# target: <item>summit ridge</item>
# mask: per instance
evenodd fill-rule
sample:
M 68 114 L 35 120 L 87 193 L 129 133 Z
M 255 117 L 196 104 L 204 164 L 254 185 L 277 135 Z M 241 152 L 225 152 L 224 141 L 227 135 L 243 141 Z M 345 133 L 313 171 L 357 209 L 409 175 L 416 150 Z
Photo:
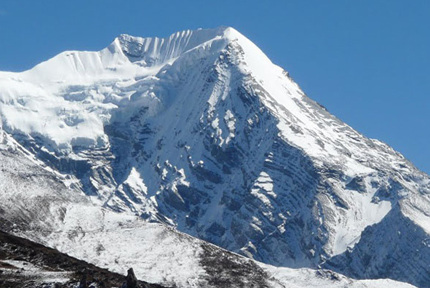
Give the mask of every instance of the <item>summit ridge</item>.
M 147 38 L 137 37 L 125 34 L 122 34 L 116 38 L 114 42 L 118 41 L 118 42 L 121 47 L 123 52 L 133 60 L 142 59 L 146 59 L 146 62 L 152 64 L 157 64 L 167 62 L 172 59 L 179 57 L 180 55 L 205 43 L 221 39 L 227 41 L 232 33 L 240 33 L 230 27 L 220 27 L 215 29 L 211 29 L 187 30 L 175 33 L 165 38 L 151 37 Z

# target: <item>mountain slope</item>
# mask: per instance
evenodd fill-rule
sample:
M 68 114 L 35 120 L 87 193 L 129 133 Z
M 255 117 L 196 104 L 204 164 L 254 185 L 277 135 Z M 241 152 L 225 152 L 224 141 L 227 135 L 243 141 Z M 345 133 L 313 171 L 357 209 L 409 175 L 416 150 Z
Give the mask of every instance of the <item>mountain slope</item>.
M 401 155 L 380 141 L 368 139 L 337 119 L 305 95 L 284 70 L 273 64 L 257 46 L 231 27 L 216 29 L 178 32 L 167 38 L 143 38 L 121 35 L 111 45 L 99 52 L 64 52 L 28 71 L 20 73 L 0 72 L 0 111 L 3 129 L 40 161 L 58 173 L 66 187 L 82 191 L 93 204 L 115 211 L 174 226 L 178 230 L 265 263 L 290 267 L 328 267 L 358 278 L 389 278 L 407 281 L 420 287 L 428 287 L 426 276 L 430 270 L 427 245 L 420 246 L 422 257 L 407 257 L 416 247 L 408 247 L 402 239 L 389 236 L 397 230 L 415 234 L 419 246 L 428 236 L 430 178 L 418 170 Z M 379 268 L 363 268 L 362 251 L 371 256 Z M 385 239 L 391 239 L 398 255 L 383 254 Z M 411 277 L 411 271 L 397 272 L 400 267 L 415 269 L 419 275 Z M 379 233 L 370 233 L 373 226 Z
M 151 223 L 134 216 L 114 212 L 93 205 L 75 189 L 64 186 L 62 177 L 32 157 L 28 152 L 2 131 L 3 140 L 0 150 L 0 196 L 0 224 L 2 229 L 57 249 L 60 251 L 118 273 L 124 272 L 126 267 L 133 267 L 139 279 L 169 287 L 343 287 L 347 285 L 354 287 L 372 288 L 387 285 L 400 288 L 413 286 L 388 280 L 368 281 L 352 280 L 327 270 L 283 269 L 262 264 L 222 249 L 159 224 Z M 119 283 L 121 277 L 99 269 L 30 241 L 0 232 L 0 266 L 6 266 L 0 276 L 0 285 L 8 286 L 25 285 L 33 287 L 41 283 L 63 283 L 66 287 L 75 285 L 81 278 L 83 266 L 97 273 L 88 277 L 86 281 L 103 280 L 105 285 Z M 9 272 L 18 266 L 24 269 L 19 275 Z M 110 280 L 106 281 L 107 274 Z

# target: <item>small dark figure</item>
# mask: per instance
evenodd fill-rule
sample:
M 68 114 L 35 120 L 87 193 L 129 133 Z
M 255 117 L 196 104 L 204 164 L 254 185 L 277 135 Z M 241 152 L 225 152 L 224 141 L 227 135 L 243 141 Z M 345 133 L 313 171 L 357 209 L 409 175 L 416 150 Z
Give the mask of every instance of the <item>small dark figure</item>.
M 133 268 L 130 268 L 127 272 L 127 276 L 126 280 L 127 288 L 140 288 L 140 285 L 138 285 L 138 282 L 133 270 Z
M 87 281 L 87 271 L 85 268 L 82 272 L 82 275 L 80 281 L 79 288 L 88 288 Z

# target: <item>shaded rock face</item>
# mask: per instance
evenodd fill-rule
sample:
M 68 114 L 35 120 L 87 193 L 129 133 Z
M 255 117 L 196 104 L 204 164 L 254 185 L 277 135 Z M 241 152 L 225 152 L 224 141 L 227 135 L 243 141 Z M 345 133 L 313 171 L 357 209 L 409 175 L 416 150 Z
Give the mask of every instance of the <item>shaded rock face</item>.
M 428 234 L 407 218 L 399 211 L 399 207 L 395 207 L 386 217 L 384 220 L 377 224 L 366 228 L 362 235 L 360 240 L 354 248 L 340 255 L 335 256 L 326 262 L 323 267 L 334 270 L 354 278 L 357 277 L 370 279 L 387 278 L 396 279 L 400 281 L 410 283 L 418 287 L 430 287 L 430 267 L 424 264 L 430 256 L 429 242 Z
M 430 180 L 399 154 L 383 143 L 366 138 L 327 112 L 325 108 L 308 98 L 283 70 L 272 64 L 258 48 L 234 29 L 220 29 L 210 32 L 178 33 L 163 41 L 138 38 L 124 35 L 96 56 L 96 60 L 83 63 L 84 73 L 79 74 L 73 65 L 68 75 L 73 79 L 63 84 L 47 81 L 60 104 L 48 111 L 38 111 L 51 120 L 34 131 L 24 132 L 28 127 L 7 114 L 15 101 L 1 101 L 3 129 L 45 165 L 65 175 L 63 182 L 74 191 L 82 192 L 96 204 L 117 212 L 134 214 L 150 221 L 166 223 L 184 232 L 246 256 L 270 264 L 293 267 L 315 267 L 326 265 L 358 278 L 368 275 L 415 281 L 400 273 L 386 273 L 391 266 L 390 258 L 378 253 L 384 250 L 382 240 L 390 236 L 391 229 L 382 229 L 377 239 L 368 234 L 369 229 L 383 225 L 397 227 L 403 222 L 389 216 L 396 206 L 400 219 L 410 219 L 410 229 L 421 229 L 427 235 L 416 219 L 429 219 L 425 211 L 429 210 Z M 360 249 L 372 251 L 379 268 L 368 271 L 357 264 L 349 265 L 343 257 L 351 257 L 360 262 Z M 10 95 L 5 92 L 0 97 L 16 97 L 16 103 L 28 102 L 29 106 L 40 97 L 53 97 L 49 92 L 41 95 Z M 425 266 L 416 267 L 412 264 L 418 259 L 405 257 L 406 266 L 417 270 L 421 276 L 428 272 Z M 407 245 L 401 239 L 393 238 L 393 245 Z M 75 56 L 81 59 L 93 59 L 90 53 Z M 417 275 L 416 280 L 421 285 L 428 278 Z M 62 139 L 49 134 L 59 129 Z M 79 134 L 74 138 L 63 131 Z M 20 105 L 16 113 L 24 110 Z
M 109 130 L 111 150 L 115 160 L 111 165 L 113 178 L 118 183 L 123 182 L 131 169 L 135 169 L 144 179 L 148 179 L 148 195 L 154 194 L 157 205 L 156 217 L 174 219 L 178 229 L 223 247 L 269 263 L 293 266 L 309 266 L 309 257 L 320 257 L 308 255 L 309 247 L 321 247 L 325 244 L 324 233 L 316 236 L 318 227 L 314 227 L 314 199 L 320 179 L 312 162 L 303 152 L 289 144 L 278 136 L 277 120 L 263 104 L 253 90 L 262 88 L 255 83 L 248 84 L 229 60 L 215 60 L 216 64 L 204 63 L 213 59 L 203 59 L 202 73 L 192 72 L 199 75 L 198 84 L 191 93 L 200 93 L 201 99 L 176 112 L 175 106 L 181 101 L 181 91 L 176 91 L 178 99 L 159 116 L 151 118 L 145 126 L 140 126 L 145 120 L 145 114 L 134 118 L 124 126 L 117 122 Z M 120 198 L 131 206 L 144 201 L 136 199 L 136 189 L 123 184 Z M 217 138 L 218 127 L 211 124 L 218 121 L 224 126 L 232 125 L 229 117 L 234 118 L 234 129 L 230 127 L 232 137 L 228 140 Z M 219 90 L 219 86 L 229 87 L 230 92 L 212 108 L 204 102 Z M 172 118 L 185 119 L 173 124 L 174 135 L 165 135 L 159 121 Z M 222 80 L 222 74 L 237 75 L 235 79 Z M 130 167 L 130 158 L 140 164 L 136 167 Z M 191 81 L 190 76 L 184 74 L 185 81 Z M 185 88 L 193 84 L 185 82 Z M 147 213 L 142 213 L 142 217 L 148 217 Z M 111 207 L 120 210 L 122 206 Z M 203 112 L 200 107 L 206 107 Z

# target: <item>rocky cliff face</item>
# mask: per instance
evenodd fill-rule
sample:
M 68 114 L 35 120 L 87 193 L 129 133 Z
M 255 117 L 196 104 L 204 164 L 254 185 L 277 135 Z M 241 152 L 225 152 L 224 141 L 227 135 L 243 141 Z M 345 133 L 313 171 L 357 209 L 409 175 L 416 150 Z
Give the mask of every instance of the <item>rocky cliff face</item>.
M 94 204 L 120 213 L 170 225 L 178 230 L 254 259 L 273 265 L 292 267 L 327 267 L 358 278 L 394 278 L 427 288 L 428 260 L 425 240 L 430 230 L 428 218 L 430 179 L 386 144 L 365 137 L 334 117 L 323 107 L 306 96 L 283 69 L 275 65 L 251 42 L 232 28 L 178 32 L 167 38 L 142 38 L 122 35 L 101 52 L 65 52 L 27 71 L 20 73 L 0 73 L 0 111 L 3 129 L 33 157 L 57 173 L 62 184 Z M 399 273 L 390 268 L 401 266 L 418 272 L 415 278 L 410 272 Z M 406 235 L 414 235 L 416 246 L 410 249 L 406 243 Z M 397 257 L 385 252 L 388 238 Z M 424 249 L 415 257 L 405 256 L 415 249 Z M 393 237 L 399 230 L 404 237 Z

